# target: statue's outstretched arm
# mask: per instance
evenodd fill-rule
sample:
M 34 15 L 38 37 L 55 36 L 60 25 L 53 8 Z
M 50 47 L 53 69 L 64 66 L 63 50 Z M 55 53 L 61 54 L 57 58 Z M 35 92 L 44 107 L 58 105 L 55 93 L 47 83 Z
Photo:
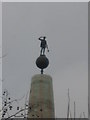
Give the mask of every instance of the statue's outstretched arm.
M 47 51 L 49 52 L 48 45 L 46 44 Z
M 42 36 L 37 39 L 42 40 L 43 36 Z

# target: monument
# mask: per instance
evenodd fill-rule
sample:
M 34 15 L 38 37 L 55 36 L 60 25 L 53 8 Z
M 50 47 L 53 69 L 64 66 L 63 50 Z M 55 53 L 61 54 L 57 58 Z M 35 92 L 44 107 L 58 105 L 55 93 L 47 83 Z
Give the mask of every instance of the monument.
M 48 47 L 46 40 L 46 39 L 45 35 L 44 37 L 40 37 L 39 39 L 41 42 L 40 48 L 41 46 L 40 56 L 37 58 L 36 63 L 36 64 L 39 69 L 41 69 L 41 74 L 34 75 L 32 78 L 31 82 L 31 86 L 29 100 L 28 118 L 55 118 L 54 105 L 53 87 L 52 81 L 52 77 L 50 75 L 44 74 L 44 69 L 48 67 L 49 63 L 49 61 L 45 54 L 45 51 L 46 47 L 48 52 L 49 52 Z

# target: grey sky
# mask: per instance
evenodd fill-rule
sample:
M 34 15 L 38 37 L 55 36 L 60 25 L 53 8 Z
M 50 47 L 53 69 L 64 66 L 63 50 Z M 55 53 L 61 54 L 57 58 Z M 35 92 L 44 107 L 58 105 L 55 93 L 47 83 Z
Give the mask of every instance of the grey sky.
M 3 90 L 4 88 L 8 89 L 11 96 L 18 98 L 22 97 L 29 90 L 30 86 L 31 77 L 35 74 L 41 73 L 37 67 L 36 68 L 35 61 L 39 55 L 40 47 L 40 42 L 37 38 L 44 35 L 48 37 L 47 39 L 50 51 L 47 55 L 49 59 L 50 63 L 49 67 L 45 71 L 45 73 L 51 75 L 53 79 L 54 97 L 55 101 L 55 105 L 56 117 L 63 118 L 61 117 L 66 117 L 67 109 L 67 91 L 69 87 L 70 91 L 71 101 L 71 105 L 72 117 L 73 115 L 73 105 L 74 99 L 76 102 L 76 108 L 77 112 L 76 114 L 79 118 L 80 113 L 84 111 L 87 117 L 88 109 L 88 3 L 3 3 L 3 24 L 2 28 L 3 42 L 3 54 L 8 54 L 3 60 L 3 79 L 6 79 L 3 83 Z

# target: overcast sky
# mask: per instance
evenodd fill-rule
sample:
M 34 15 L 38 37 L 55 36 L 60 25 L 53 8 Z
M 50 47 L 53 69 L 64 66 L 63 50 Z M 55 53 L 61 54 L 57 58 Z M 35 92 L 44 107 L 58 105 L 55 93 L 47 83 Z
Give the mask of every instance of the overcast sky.
M 79 117 L 81 112 L 85 112 L 87 118 L 88 114 L 88 3 L 3 3 L 3 17 L 2 21 L 3 21 L 2 27 L 3 43 L 3 55 L 7 53 L 7 56 L 3 58 L 3 79 L 5 79 L 3 82 L 3 89 L 8 89 L 11 96 L 18 98 L 22 97 L 24 95 L 29 91 L 30 87 L 31 77 L 35 74 L 39 74 L 40 70 L 36 67 L 35 62 L 40 52 L 40 42 L 37 38 L 44 35 L 46 36 L 50 52 L 46 54 L 49 59 L 50 63 L 49 67 L 45 70 L 45 74 L 51 75 L 53 79 L 54 98 L 55 106 L 55 111 L 56 117 L 62 118 L 63 117 L 65 118 L 67 113 L 68 95 L 67 97 L 68 89 L 70 89 L 71 105 L 72 117 L 73 115 L 73 102 L 76 101 L 76 117 Z

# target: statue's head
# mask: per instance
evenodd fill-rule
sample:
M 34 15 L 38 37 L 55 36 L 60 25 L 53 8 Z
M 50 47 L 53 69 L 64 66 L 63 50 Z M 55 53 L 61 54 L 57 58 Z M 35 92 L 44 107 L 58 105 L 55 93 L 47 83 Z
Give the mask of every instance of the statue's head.
M 45 35 L 43 38 L 46 39 Z

